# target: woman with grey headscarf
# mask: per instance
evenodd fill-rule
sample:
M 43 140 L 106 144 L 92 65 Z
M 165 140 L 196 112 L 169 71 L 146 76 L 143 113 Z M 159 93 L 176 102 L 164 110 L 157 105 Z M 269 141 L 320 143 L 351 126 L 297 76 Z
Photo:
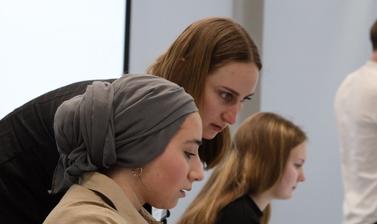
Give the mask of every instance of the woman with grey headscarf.
M 192 97 L 180 87 L 164 79 L 150 75 L 126 75 L 112 83 L 102 82 L 95 82 L 87 88 L 86 92 L 63 103 L 56 112 L 54 128 L 60 158 L 54 174 L 52 192 L 56 193 L 69 188 L 66 194 L 43 223 L 158 223 L 143 209 L 142 205 L 148 203 L 155 207 L 168 209 L 175 206 L 179 198 L 185 196 L 185 192 L 190 190 L 193 182 L 203 178 L 203 168 L 198 155 L 198 148 L 201 143 L 202 133 L 202 126 L 200 117 Z

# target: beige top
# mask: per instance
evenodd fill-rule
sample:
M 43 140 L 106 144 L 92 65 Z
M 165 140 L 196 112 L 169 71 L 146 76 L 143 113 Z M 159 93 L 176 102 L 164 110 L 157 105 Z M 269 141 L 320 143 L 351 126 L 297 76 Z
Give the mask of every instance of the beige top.
M 72 223 L 79 224 L 90 223 L 113 224 L 160 224 L 161 222 L 154 220 L 152 216 L 143 208 L 139 211 L 133 206 L 119 185 L 114 182 L 111 178 L 97 172 L 92 172 L 85 174 L 80 185 L 72 185 L 59 203 L 48 216 L 44 222 L 46 224 L 52 224 L 61 223 L 68 224 Z

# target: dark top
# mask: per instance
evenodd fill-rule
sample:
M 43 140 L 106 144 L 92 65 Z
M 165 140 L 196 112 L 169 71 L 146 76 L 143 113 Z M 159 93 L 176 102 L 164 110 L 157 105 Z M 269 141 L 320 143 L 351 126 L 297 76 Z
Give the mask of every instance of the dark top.
M 54 137 L 53 124 L 55 112 L 62 102 L 75 96 L 85 92 L 87 85 L 91 84 L 94 80 L 90 80 L 71 84 L 44 94 L 18 108 L 0 120 L 0 220 L 5 223 L 30 224 L 40 224 L 59 201 L 63 194 L 56 195 L 52 195 L 48 193 L 51 187 L 53 173 L 59 157 Z M 114 80 L 104 80 L 111 82 Z
M 255 203 L 247 194 L 241 197 L 230 203 L 221 210 L 217 219 L 216 224 L 258 224 L 260 223 L 260 220 L 263 214 L 262 212 Z

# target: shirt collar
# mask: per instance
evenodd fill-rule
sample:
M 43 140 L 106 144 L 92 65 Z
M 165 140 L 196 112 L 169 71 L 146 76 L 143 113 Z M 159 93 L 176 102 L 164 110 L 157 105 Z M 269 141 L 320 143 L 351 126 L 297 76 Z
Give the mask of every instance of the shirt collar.
M 372 68 L 377 69 L 377 62 L 372 60 L 368 60 L 366 63 L 366 66 Z
M 98 191 L 108 198 L 114 205 L 120 216 L 124 217 L 127 220 L 132 219 L 134 224 L 155 223 L 161 223 L 157 221 L 143 208 L 139 211 L 134 207 L 120 186 L 116 183 L 110 178 L 103 174 L 96 172 L 89 172 L 84 174 L 80 184 L 85 187 L 94 191 Z

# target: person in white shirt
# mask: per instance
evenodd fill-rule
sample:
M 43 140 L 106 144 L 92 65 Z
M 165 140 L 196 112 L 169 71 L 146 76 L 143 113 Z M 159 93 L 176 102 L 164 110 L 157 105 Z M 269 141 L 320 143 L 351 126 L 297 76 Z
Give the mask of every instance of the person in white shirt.
M 354 72 L 348 75 L 338 88 L 335 99 L 335 111 L 339 135 L 342 159 L 341 164 L 343 181 L 344 195 L 343 208 L 344 224 L 368 224 L 377 223 L 377 19 L 372 26 L 370 31 L 370 35 L 373 51 L 371 58 L 360 68 Z

